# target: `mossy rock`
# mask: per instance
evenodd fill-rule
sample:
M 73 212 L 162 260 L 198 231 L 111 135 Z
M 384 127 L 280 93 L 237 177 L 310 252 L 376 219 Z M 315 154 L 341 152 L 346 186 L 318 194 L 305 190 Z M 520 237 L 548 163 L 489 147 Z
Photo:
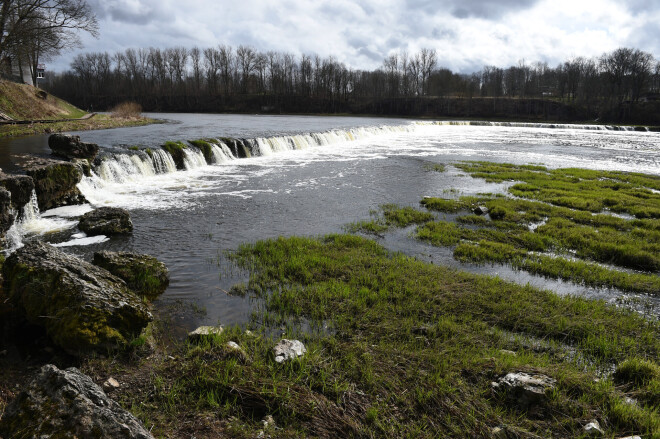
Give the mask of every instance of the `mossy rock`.
M 42 367 L 36 375 L 13 401 L 8 405 L 0 424 L 0 434 L 7 438 L 36 438 L 61 439 L 69 438 L 144 439 L 154 439 L 151 434 L 140 421 L 107 396 L 103 390 L 89 377 L 74 367 L 62 370 L 51 364 Z
M 163 146 L 162 144 L 162 149 L 169 153 L 172 157 L 177 168 L 181 170 L 185 169 L 184 158 L 185 156 L 183 150 L 187 148 L 187 147 L 184 143 L 180 142 L 167 141 Z
M 133 226 L 129 213 L 124 209 L 112 207 L 101 207 L 85 214 L 81 218 L 78 225 L 80 230 L 91 236 L 96 235 L 105 235 L 128 234 L 132 232 Z
M 207 164 L 210 164 L 214 163 L 214 158 L 211 143 L 206 140 L 201 139 L 195 140 L 190 141 L 190 144 L 200 149 L 205 157 Z
M 8 300 L 19 315 L 30 323 L 43 327 L 54 342 L 72 354 L 79 354 L 91 351 L 104 352 L 124 345 L 138 335 L 143 328 L 152 320 L 152 315 L 140 298 L 129 289 L 124 281 L 105 270 L 41 242 L 32 242 L 8 257 L 3 266 L 4 288 Z
M 86 201 L 76 186 L 81 181 L 83 174 L 81 167 L 73 163 L 67 162 L 55 162 L 50 164 L 27 169 L 26 173 L 33 179 L 39 207 L 41 211 L 65 205 L 81 204 Z
M 164 264 L 152 256 L 128 252 L 119 252 L 101 251 L 95 253 L 93 261 L 94 264 L 107 270 L 114 275 L 124 280 L 128 286 L 137 294 L 145 297 L 150 300 L 154 299 L 159 295 L 163 293 L 169 284 L 169 274 L 167 269 Z

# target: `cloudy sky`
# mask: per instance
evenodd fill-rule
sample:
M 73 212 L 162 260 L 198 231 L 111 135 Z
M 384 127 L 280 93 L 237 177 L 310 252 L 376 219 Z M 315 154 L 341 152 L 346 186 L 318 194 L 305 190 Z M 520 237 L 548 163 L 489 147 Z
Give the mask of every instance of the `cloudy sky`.
M 261 51 L 271 50 L 333 56 L 348 66 L 358 69 L 376 69 L 388 54 L 402 50 L 413 53 L 423 47 L 435 49 L 441 66 L 465 73 L 478 70 L 484 65 L 510 66 L 522 60 L 526 62 L 547 61 L 552 66 L 573 56 L 597 56 L 622 46 L 640 48 L 660 59 L 660 0 L 332 0 L 88 0 L 100 22 L 100 39 L 82 35 L 84 48 L 63 55 L 47 64 L 51 71 L 65 70 L 76 53 L 88 51 L 116 51 L 134 47 L 207 47 L 225 44 L 233 46 L 250 45 Z

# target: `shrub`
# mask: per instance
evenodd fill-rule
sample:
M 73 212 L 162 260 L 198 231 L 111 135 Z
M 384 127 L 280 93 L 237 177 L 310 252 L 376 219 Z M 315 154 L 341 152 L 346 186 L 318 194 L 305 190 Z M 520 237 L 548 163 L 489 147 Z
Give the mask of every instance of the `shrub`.
M 112 117 L 121 118 L 131 118 L 140 117 L 142 111 L 142 107 L 138 104 L 134 102 L 124 102 L 115 106 L 111 111 Z

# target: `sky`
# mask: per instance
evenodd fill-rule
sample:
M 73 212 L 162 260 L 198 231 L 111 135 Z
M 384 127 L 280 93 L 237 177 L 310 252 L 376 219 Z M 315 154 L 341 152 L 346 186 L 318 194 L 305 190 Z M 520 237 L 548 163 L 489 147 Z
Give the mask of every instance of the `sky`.
M 660 60 L 660 0 L 359 0 L 87 0 L 99 19 L 100 36 L 97 40 L 86 34 L 80 35 L 84 47 L 66 53 L 47 63 L 48 71 L 66 71 L 76 53 L 108 51 L 112 53 L 130 48 L 205 47 L 249 45 L 260 51 L 271 50 L 296 54 L 317 54 L 323 57 L 332 56 L 352 69 L 377 69 L 388 55 L 405 50 L 411 55 L 423 48 L 436 49 L 439 66 L 463 73 L 478 71 L 485 65 L 504 67 L 521 63 L 547 62 L 551 66 L 577 56 L 594 57 L 621 47 L 633 47 L 649 52 Z

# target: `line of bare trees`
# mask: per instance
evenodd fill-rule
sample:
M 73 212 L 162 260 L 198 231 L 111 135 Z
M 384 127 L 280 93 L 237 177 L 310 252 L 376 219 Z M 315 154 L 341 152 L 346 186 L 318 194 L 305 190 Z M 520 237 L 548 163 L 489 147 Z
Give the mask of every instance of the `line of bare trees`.
M 189 111 L 230 111 L 235 108 L 227 105 L 259 96 L 279 99 L 274 102 L 322 100 L 326 111 L 345 111 L 353 104 L 370 100 L 403 98 L 444 97 L 471 98 L 479 97 L 544 98 L 580 104 L 589 107 L 613 108 L 618 105 L 638 101 L 660 91 L 660 63 L 650 54 L 637 49 L 621 48 L 597 58 L 573 58 L 554 67 L 542 62 L 528 64 L 523 61 L 508 68 L 488 66 L 472 74 L 460 74 L 441 67 L 435 50 L 423 49 L 412 55 L 402 52 L 388 56 L 380 68 L 370 71 L 352 69 L 334 58 L 276 52 L 260 52 L 249 46 L 231 47 L 223 45 L 209 48 L 130 49 L 112 54 L 106 52 L 80 54 L 73 60 L 70 71 L 50 77 L 48 88 L 54 93 L 84 107 L 112 105 L 127 98 L 138 101 L 147 109 Z

